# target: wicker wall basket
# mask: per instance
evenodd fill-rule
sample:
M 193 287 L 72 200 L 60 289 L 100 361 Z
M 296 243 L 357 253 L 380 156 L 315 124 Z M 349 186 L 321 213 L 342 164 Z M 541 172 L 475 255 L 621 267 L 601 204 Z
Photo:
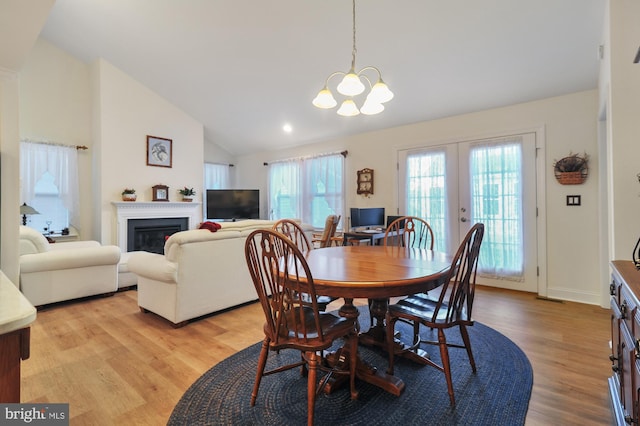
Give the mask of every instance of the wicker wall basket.
M 581 157 L 575 154 L 557 161 L 554 165 L 554 174 L 556 179 L 560 184 L 567 185 L 575 185 L 584 183 L 588 175 L 588 157 L 586 154 Z
M 556 178 L 559 183 L 565 185 L 572 185 L 581 184 L 585 181 L 587 176 L 581 170 L 576 172 L 560 172 L 555 175 Z

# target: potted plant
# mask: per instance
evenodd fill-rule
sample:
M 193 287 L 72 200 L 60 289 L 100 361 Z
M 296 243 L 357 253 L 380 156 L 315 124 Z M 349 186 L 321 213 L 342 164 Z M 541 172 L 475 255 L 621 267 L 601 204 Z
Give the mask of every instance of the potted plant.
M 178 191 L 182 196 L 183 201 L 191 202 L 196 193 L 194 189 L 193 188 L 189 188 L 185 186 L 184 188 L 178 190 Z
M 588 156 L 586 153 L 581 156 L 577 154 L 570 154 L 570 155 L 559 160 L 554 163 L 554 174 L 559 183 L 566 185 L 577 184 L 582 184 L 586 179 L 588 175 Z
M 136 192 L 135 194 L 135 189 L 125 188 L 121 193 L 123 202 L 124 201 L 136 201 L 137 197 Z

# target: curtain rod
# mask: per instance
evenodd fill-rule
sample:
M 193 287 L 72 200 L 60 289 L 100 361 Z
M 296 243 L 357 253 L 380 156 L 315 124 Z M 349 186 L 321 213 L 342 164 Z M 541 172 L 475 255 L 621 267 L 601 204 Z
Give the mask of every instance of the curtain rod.
M 87 150 L 88 148 L 87 146 L 83 145 L 69 145 L 67 144 L 50 141 L 33 140 L 29 139 L 21 139 L 21 142 L 26 142 L 39 144 L 57 146 L 71 147 L 75 147 L 78 150 Z
M 205 164 L 220 165 L 225 165 L 229 167 L 234 167 L 234 164 L 228 163 L 224 163 L 210 162 L 206 162 L 205 160 Z
M 332 152 L 320 154 L 310 155 L 309 156 L 295 157 L 286 159 L 276 160 L 271 163 L 265 162 L 264 161 L 263 166 L 267 166 L 270 164 L 272 164 L 284 162 L 298 160 L 304 160 L 312 158 L 317 158 L 339 154 L 346 158 L 348 154 L 347 150 L 339 152 Z

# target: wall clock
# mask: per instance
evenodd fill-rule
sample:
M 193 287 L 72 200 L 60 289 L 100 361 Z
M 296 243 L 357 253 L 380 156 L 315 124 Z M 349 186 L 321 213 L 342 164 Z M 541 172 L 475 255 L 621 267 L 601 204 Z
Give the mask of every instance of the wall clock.
M 357 194 L 369 195 L 373 194 L 374 186 L 374 178 L 373 169 L 366 168 L 361 170 L 357 171 Z
M 156 185 L 152 187 L 152 194 L 153 196 L 152 201 L 169 201 L 168 190 L 168 186 L 164 185 Z

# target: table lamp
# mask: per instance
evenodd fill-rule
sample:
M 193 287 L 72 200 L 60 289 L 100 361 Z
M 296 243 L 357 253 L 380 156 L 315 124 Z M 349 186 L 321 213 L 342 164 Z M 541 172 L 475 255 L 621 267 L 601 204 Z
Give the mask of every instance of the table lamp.
M 22 223 L 25 227 L 26 226 L 27 220 L 27 215 L 37 214 L 41 214 L 39 212 L 32 207 L 27 205 L 26 203 L 22 203 L 24 204 L 20 206 L 20 215 L 21 213 L 23 217 L 22 219 Z

